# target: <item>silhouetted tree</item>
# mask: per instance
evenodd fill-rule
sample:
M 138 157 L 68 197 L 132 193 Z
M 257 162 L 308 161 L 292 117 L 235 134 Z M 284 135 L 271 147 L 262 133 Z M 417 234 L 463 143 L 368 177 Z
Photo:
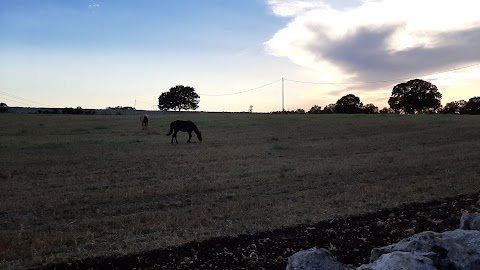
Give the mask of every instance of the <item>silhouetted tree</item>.
M 318 114 L 322 113 L 322 107 L 317 105 L 314 105 L 308 112 L 308 113 L 313 114 Z
M 381 114 L 391 114 L 396 113 L 390 108 L 385 107 L 378 112 Z
M 465 100 L 461 100 L 459 101 L 455 101 L 447 103 L 443 109 L 442 112 L 448 114 L 459 114 L 461 109 L 462 111 L 467 102 Z
M 396 111 L 402 111 L 409 114 L 422 112 L 423 110 L 435 111 L 440 107 L 442 94 L 438 91 L 437 87 L 429 82 L 418 79 L 414 79 L 407 82 L 396 85 L 392 90 L 392 94 L 388 101 L 390 108 Z
M 130 106 L 116 106 L 114 107 L 108 107 L 105 109 L 115 109 L 130 110 L 134 110 L 136 109 Z
M 378 107 L 373 104 L 370 103 L 370 104 L 365 105 L 363 109 L 364 112 L 368 114 L 374 114 L 378 113 Z
M 181 109 L 188 110 L 190 109 L 195 110 L 199 107 L 198 106 L 200 96 L 196 93 L 194 88 L 188 86 L 178 85 L 173 87 L 167 92 L 163 92 L 159 97 L 159 101 L 158 106 L 160 110 L 167 110 L 171 109 L 180 111 Z
M 328 104 L 330 105 L 326 105 L 324 109 L 324 113 L 334 113 L 335 111 L 335 106 L 337 105 L 333 104 Z
M 476 96 L 478 97 L 473 97 L 469 99 L 469 100 L 465 105 L 464 107 L 460 109 L 460 113 L 465 114 L 480 114 L 480 96 Z
M 293 113 L 300 114 L 305 114 L 305 110 L 300 108 L 298 109 Z
M 6 112 L 8 110 L 8 106 L 7 104 L 2 102 L 1 104 L 0 102 L 0 113 L 2 112 Z
M 358 113 L 362 111 L 363 105 L 359 98 L 352 94 L 347 94 L 349 95 L 344 96 L 339 99 L 335 105 L 335 112 L 340 113 L 348 113 L 350 114 L 354 113 Z
M 70 107 L 66 107 L 62 109 L 62 114 L 75 114 L 75 109 Z

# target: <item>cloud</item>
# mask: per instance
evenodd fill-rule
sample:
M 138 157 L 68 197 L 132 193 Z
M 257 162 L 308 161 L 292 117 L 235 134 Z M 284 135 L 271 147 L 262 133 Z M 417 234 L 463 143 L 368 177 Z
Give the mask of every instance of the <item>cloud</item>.
M 321 1 L 317 0 L 295 0 L 291 1 L 279 0 L 267 0 L 268 4 L 272 9 L 273 13 L 278 16 L 285 17 L 289 17 L 296 16 L 302 14 L 307 11 L 311 10 L 325 8 L 329 8 L 326 4 Z
M 324 81 L 347 82 L 358 82 L 377 81 L 418 76 L 446 70 L 480 61 L 480 51 L 477 46 L 480 42 L 480 17 L 477 12 L 480 8 L 480 0 L 447 0 L 443 1 L 433 0 L 388 0 L 364 1 L 355 8 L 340 10 L 333 8 L 326 1 L 266 0 L 275 15 L 292 18 L 288 24 L 265 43 L 266 51 L 272 55 L 287 57 L 297 64 L 319 71 L 320 77 Z
M 91 9 L 95 9 L 100 8 L 100 3 L 99 5 L 98 1 L 94 0 L 89 0 L 90 5 L 89 3 L 88 8 Z

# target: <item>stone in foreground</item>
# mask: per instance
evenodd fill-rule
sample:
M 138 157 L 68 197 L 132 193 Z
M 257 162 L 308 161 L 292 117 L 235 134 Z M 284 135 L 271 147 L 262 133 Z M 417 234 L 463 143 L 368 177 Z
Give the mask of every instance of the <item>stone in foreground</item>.
M 351 268 L 337 261 L 329 251 L 325 249 L 319 249 L 314 248 L 306 250 L 300 251 L 289 257 L 288 261 L 287 270 L 352 270 L 355 268 Z

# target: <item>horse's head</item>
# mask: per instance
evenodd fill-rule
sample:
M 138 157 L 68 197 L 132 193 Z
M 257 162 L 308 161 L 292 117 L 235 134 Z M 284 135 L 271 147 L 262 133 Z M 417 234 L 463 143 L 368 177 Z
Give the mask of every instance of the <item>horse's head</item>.
M 199 141 L 202 141 L 202 135 L 200 131 L 196 133 L 197 137 Z

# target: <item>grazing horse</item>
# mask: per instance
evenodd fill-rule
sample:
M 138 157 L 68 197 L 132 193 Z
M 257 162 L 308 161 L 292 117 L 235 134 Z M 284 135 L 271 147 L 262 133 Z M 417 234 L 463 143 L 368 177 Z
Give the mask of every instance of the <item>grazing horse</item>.
M 192 135 L 192 131 L 195 132 L 199 141 L 202 141 L 202 136 L 196 125 L 191 121 L 185 121 L 177 120 L 170 123 L 170 130 L 168 134 L 165 135 L 168 136 L 172 134 L 173 131 L 173 133 L 171 141 L 172 145 L 174 137 L 178 145 L 177 135 L 178 131 L 186 132 L 189 134 L 189 138 L 187 142 L 191 142 Z
M 145 114 L 141 116 L 140 119 L 140 120 L 142 124 L 142 130 L 148 129 L 148 125 L 149 119 L 147 114 Z

